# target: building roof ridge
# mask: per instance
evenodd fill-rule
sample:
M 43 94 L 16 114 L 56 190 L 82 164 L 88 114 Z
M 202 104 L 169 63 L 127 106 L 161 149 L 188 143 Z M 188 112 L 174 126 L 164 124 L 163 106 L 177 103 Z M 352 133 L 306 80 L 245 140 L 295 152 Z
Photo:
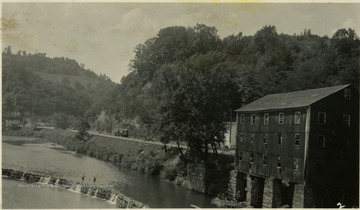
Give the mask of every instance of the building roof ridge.
M 276 109 L 297 108 L 310 106 L 312 104 L 322 99 L 343 89 L 352 85 L 346 84 L 344 85 L 340 85 L 328 87 L 317 88 L 297 91 L 281 93 L 270 94 L 256 100 L 236 110 L 237 112 L 242 111 L 246 112 L 247 111 L 262 111 Z

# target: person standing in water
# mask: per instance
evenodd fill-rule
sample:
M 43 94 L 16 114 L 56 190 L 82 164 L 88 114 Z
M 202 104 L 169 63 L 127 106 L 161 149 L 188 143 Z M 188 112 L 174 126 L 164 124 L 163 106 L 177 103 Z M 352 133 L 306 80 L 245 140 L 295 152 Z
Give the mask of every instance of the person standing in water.
M 84 183 L 85 175 L 83 175 L 82 178 L 82 185 Z
M 93 182 L 95 185 L 96 180 L 96 176 L 94 176 Z

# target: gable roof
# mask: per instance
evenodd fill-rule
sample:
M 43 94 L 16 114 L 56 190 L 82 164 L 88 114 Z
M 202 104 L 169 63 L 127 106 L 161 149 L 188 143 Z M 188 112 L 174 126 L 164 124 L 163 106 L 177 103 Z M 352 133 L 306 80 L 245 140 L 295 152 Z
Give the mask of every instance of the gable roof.
M 306 107 L 326 97 L 347 87 L 351 85 L 348 84 L 346 85 L 342 85 L 330 87 L 314 89 L 284 93 L 267 95 L 234 111 L 239 112 L 258 111 L 273 110 L 280 109 L 293 108 Z

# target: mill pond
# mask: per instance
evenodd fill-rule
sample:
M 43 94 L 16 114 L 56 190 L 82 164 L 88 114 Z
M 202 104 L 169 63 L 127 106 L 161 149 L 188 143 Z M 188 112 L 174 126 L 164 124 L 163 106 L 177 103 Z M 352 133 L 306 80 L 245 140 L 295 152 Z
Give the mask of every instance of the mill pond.
M 190 208 L 191 204 L 201 207 L 212 207 L 210 198 L 202 194 L 168 182 L 163 181 L 157 176 L 151 176 L 124 168 L 122 168 L 109 162 L 103 161 L 70 151 L 59 145 L 36 138 L 3 136 L 2 149 L 3 153 L 2 164 L 3 169 L 7 168 L 34 174 L 44 174 L 48 177 L 57 177 L 77 182 L 81 182 L 84 175 L 84 184 L 94 184 L 94 177 L 96 177 L 96 184 L 101 185 L 105 185 L 112 188 L 112 190 L 120 192 L 133 199 L 145 204 L 151 208 Z M 29 184 L 25 181 L 11 180 L 3 177 L 2 182 L 2 190 L 3 208 L 117 208 L 112 199 L 106 200 L 90 195 L 76 192 L 76 190 L 53 187 L 44 184 L 45 180 L 40 180 L 44 183 L 35 183 Z

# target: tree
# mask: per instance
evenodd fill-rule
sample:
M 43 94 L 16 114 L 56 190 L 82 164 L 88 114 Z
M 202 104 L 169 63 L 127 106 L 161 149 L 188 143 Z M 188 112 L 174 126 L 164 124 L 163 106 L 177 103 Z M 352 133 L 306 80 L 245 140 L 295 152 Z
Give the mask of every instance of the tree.
M 224 123 L 226 114 L 230 108 L 232 91 L 237 88 L 233 81 L 234 73 L 231 64 L 226 62 L 226 54 L 219 52 L 210 52 L 204 55 L 198 55 L 189 59 L 183 64 L 171 64 L 163 65 L 157 75 L 154 89 L 160 104 L 160 113 L 161 117 L 159 123 L 161 135 L 161 141 L 166 142 L 170 140 L 175 140 L 179 147 L 179 142 L 186 142 L 188 146 L 190 154 L 192 160 L 198 160 L 209 161 L 209 145 L 215 155 L 217 152 L 217 146 L 224 140 L 224 133 L 226 129 Z M 181 153 L 183 158 L 186 157 Z
M 195 48 L 197 53 L 205 54 L 211 51 L 216 50 L 220 47 L 221 41 L 218 35 L 217 34 L 217 29 L 214 27 L 207 26 L 204 24 L 200 24 L 198 23 L 193 29 L 195 32 L 194 39 L 192 44 Z
M 9 55 L 13 54 L 12 53 L 11 46 L 7 46 L 6 48 L 5 46 L 4 53 L 4 54 Z
M 353 53 L 355 57 L 359 55 L 359 38 L 353 29 L 349 28 L 348 30 L 344 29 L 340 29 L 335 32 L 331 40 L 331 42 L 334 48 L 341 54 L 345 56 L 351 56 Z
M 335 51 L 335 57 L 330 61 L 333 65 L 335 67 L 333 71 L 333 75 L 330 75 L 335 83 L 350 83 L 357 87 L 359 86 L 359 64 L 360 46 L 360 42 L 359 38 L 353 29 L 349 28 L 348 30 L 344 29 L 340 29 L 335 32 L 331 40 L 331 46 Z
M 62 113 L 56 113 L 52 115 L 53 122 L 55 126 L 56 127 L 61 129 L 65 129 L 69 127 L 71 123 L 69 120 L 69 117 Z
M 254 36 L 254 40 L 255 44 L 259 47 L 260 52 L 263 53 L 267 50 L 270 49 L 275 46 L 278 42 L 278 35 L 276 31 L 276 27 L 271 25 L 267 26 L 264 26 L 261 30 L 257 31 L 255 35 Z
M 88 122 L 84 120 L 80 120 L 78 123 L 77 128 L 78 132 L 76 133 L 75 137 L 82 142 L 86 141 L 90 136 L 90 134 L 88 132 L 91 128 Z

